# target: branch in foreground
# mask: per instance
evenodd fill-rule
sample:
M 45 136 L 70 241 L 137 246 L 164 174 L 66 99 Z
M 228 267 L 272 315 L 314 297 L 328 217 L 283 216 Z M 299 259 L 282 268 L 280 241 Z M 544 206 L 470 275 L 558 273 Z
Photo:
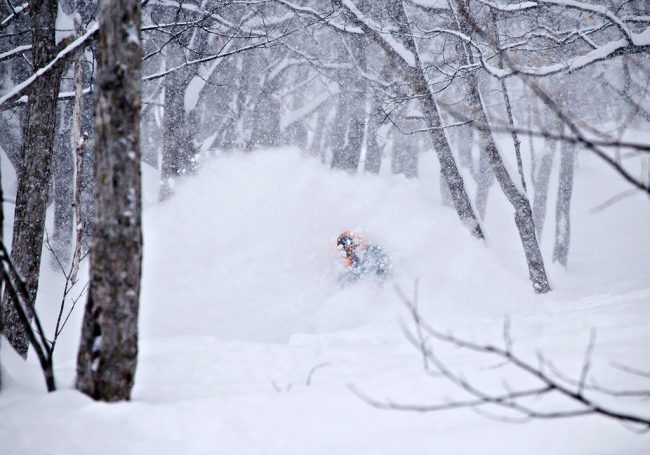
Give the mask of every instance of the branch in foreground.
M 513 352 L 508 320 L 504 325 L 503 335 L 504 347 L 472 342 L 435 329 L 424 321 L 418 311 L 417 282 L 413 298 L 409 298 L 397 287 L 397 294 L 409 311 L 415 329 L 402 328 L 408 340 L 423 356 L 427 373 L 446 378 L 473 398 L 466 400 L 455 400 L 432 404 L 413 404 L 397 403 L 390 400 L 381 401 L 371 397 L 350 384 L 350 390 L 371 406 L 381 409 L 422 412 L 433 412 L 452 409 L 469 408 L 493 418 L 480 409 L 487 405 L 494 405 L 510 411 L 523 418 L 515 421 L 528 421 L 532 419 L 551 419 L 595 415 L 611 418 L 623 424 L 632 424 L 631 430 L 641 432 L 650 432 L 650 417 L 636 415 L 600 404 L 592 396 L 598 394 L 613 397 L 650 397 L 650 390 L 636 391 L 614 391 L 598 386 L 593 379 L 589 382 L 591 360 L 595 343 L 595 335 L 593 331 L 585 354 L 579 380 L 573 379 L 562 373 L 540 355 L 536 365 L 525 360 Z M 532 377 L 539 385 L 535 387 L 516 390 L 504 385 L 504 392 L 497 394 L 487 391 L 467 379 L 459 372 L 451 369 L 432 348 L 433 340 L 453 347 L 487 356 L 496 356 L 500 362 L 500 367 L 507 365 Z M 521 399 L 547 396 L 552 394 L 562 396 L 575 406 L 568 409 L 554 410 L 540 410 Z M 504 421 L 513 421 L 510 417 L 496 415 L 497 419 Z M 552 377 L 547 371 L 554 372 Z
M 0 279 L 3 283 L 13 302 L 21 324 L 26 332 L 30 343 L 33 347 L 39 360 L 44 375 L 47 388 L 49 392 L 56 390 L 53 368 L 53 351 L 44 333 L 42 325 L 33 305 L 33 300 L 26 284 L 14 266 L 4 244 L 0 238 Z M 27 309 L 30 311 L 36 325 L 36 329 L 32 328 L 29 317 L 27 313 Z M 38 332 L 39 337 L 35 336 Z

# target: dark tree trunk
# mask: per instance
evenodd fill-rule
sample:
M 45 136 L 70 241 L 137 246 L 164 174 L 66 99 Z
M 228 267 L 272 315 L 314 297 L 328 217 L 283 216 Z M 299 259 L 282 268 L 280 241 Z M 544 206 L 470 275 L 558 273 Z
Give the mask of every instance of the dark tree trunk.
M 561 146 L 561 152 L 560 171 L 556 209 L 556 225 L 553 258 L 554 262 L 559 262 L 562 266 L 566 267 L 568 262 L 568 257 L 570 242 L 570 208 L 573 186 L 575 155 L 575 145 L 564 141 Z
M 96 213 L 90 264 L 90 285 L 85 311 L 78 357 L 76 386 L 79 390 L 95 399 L 107 401 L 128 400 L 133 386 L 138 350 L 138 334 L 137 330 L 142 256 L 140 149 L 141 72 L 142 52 L 140 32 L 141 0 L 107 0 L 101 3 L 97 81 L 95 172 Z
M 34 302 L 37 293 L 46 211 L 50 185 L 57 101 L 62 66 L 36 80 L 30 88 L 27 109 L 27 124 L 25 129 L 22 156 L 22 166 L 16 202 L 12 247 L 12 259 L 17 269 L 23 275 Z M 31 22 L 33 66 L 34 71 L 46 65 L 57 53 L 55 41 L 55 25 L 57 13 L 57 2 L 53 0 L 30 3 L 29 13 Z M 18 315 L 8 294 L 4 293 L 2 300 L 2 311 L 4 319 L 4 334 L 19 354 L 26 358 L 29 343 L 28 338 L 18 319 Z M 27 307 L 26 311 L 31 314 Z

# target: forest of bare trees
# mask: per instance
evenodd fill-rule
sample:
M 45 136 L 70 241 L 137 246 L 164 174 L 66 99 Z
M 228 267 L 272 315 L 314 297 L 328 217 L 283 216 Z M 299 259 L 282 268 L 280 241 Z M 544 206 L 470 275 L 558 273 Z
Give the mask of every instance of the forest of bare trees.
M 517 247 L 534 293 L 550 293 L 549 264 L 571 265 L 571 209 L 574 175 L 582 154 L 593 154 L 610 168 L 610 179 L 626 181 L 629 189 L 604 202 L 604 208 L 638 192 L 650 195 L 650 145 L 626 136 L 627 130 L 647 130 L 650 119 L 647 91 L 650 74 L 650 6 L 645 0 L 507 0 L 329 0 L 192 0 L 185 2 L 169 0 L 41 0 L 24 2 L 9 0 L 0 3 L 0 144 L 4 169 L 13 169 L 17 177 L 16 199 L 3 206 L 14 211 L 13 226 L 5 226 L 2 248 L 2 297 L 0 325 L 5 339 L 25 358 L 31 344 L 51 370 L 53 344 L 38 333 L 49 330 L 33 323 L 42 263 L 74 271 L 73 282 L 83 258 L 88 254 L 89 282 L 80 337 L 76 387 L 91 397 L 107 401 L 129 399 L 135 376 L 142 249 L 140 168 L 147 166 L 160 176 L 159 201 L 173 198 L 177 182 L 197 172 L 204 159 L 218 153 L 248 152 L 262 147 L 293 146 L 325 166 L 351 173 L 391 173 L 419 179 L 422 154 L 434 154 L 440 176 L 440 202 L 454 212 L 475 248 L 488 248 L 489 198 L 505 197 L 518 233 Z M 545 257 L 541 242 L 552 242 L 552 257 Z M 47 207 L 52 207 L 51 233 L 46 227 Z

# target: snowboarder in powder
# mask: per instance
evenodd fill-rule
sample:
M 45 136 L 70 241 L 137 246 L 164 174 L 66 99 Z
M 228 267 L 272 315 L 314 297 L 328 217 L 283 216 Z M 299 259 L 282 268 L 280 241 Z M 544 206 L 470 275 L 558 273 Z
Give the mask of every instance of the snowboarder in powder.
M 347 281 L 355 281 L 364 276 L 373 277 L 383 282 L 390 274 L 391 264 L 388 256 L 384 249 L 377 245 L 369 245 L 363 237 L 351 231 L 344 231 L 337 237 L 337 248 L 344 257 L 346 264 L 346 272 L 340 279 Z

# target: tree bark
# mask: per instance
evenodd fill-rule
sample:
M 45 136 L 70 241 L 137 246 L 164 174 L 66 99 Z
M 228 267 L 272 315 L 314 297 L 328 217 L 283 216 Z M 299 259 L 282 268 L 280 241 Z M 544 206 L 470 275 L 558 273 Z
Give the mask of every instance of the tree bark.
M 17 269 L 23 275 L 34 302 L 37 292 L 45 222 L 45 217 L 50 185 L 57 101 L 62 65 L 35 81 L 30 88 L 27 109 L 27 125 L 25 130 L 22 154 L 22 167 L 16 201 L 11 257 Z M 57 2 L 53 0 L 45 0 L 38 2 L 30 3 L 29 10 L 32 32 L 32 51 L 34 72 L 46 65 L 57 53 L 55 41 L 55 25 L 57 13 Z M 10 296 L 5 292 L 2 299 L 2 312 L 4 319 L 4 334 L 19 354 L 26 358 L 29 343 L 26 333 L 22 327 Z M 31 316 L 31 311 L 27 307 L 26 312 Z
M 563 267 L 567 267 L 570 242 L 570 208 L 573 186 L 575 155 L 575 145 L 568 142 L 562 142 L 561 147 L 560 171 L 556 209 L 556 223 L 555 238 L 553 256 L 553 262 L 559 262 Z
M 96 203 L 95 224 L 90 263 L 90 285 L 84 316 L 77 366 L 76 388 L 94 399 L 108 401 L 129 400 L 137 363 L 138 343 L 137 323 L 138 319 L 142 254 L 140 150 L 141 69 L 142 53 L 140 32 L 141 0 L 107 0 L 101 3 L 97 81 L 96 137 L 95 160 L 95 193 Z

